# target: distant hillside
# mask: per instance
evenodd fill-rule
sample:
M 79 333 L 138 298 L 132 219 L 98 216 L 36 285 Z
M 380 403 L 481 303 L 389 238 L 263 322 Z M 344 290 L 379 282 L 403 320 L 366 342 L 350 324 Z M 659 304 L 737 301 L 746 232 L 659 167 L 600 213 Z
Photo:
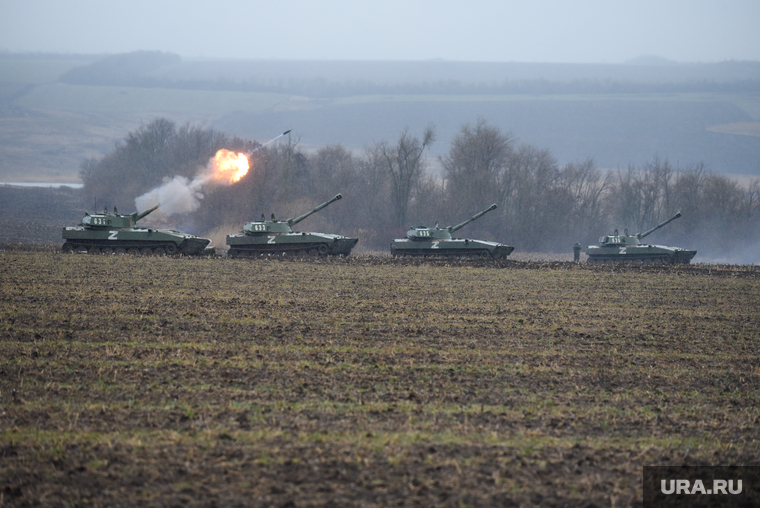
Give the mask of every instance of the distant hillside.
M 428 61 L 416 62 L 255 61 L 186 60 L 170 53 L 140 52 L 124 55 L 0 55 L 0 182 L 26 180 L 76 182 L 80 164 L 86 158 L 102 156 L 132 130 L 159 117 L 217 128 L 231 135 L 264 141 L 290 128 L 302 148 L 310 150 L 337 143 L 357 152 L 382 140 L 393 141 L 406 126 L 414 134 L 432 122 L 439 133 L 430 153 L 435 157 L 448 152 L 450 142 L 463 125 L 481 118 L 524 141 L 550 150 L 561 165 L 592 156 L 599 167 L 614 168 L 642 164 L 655 154 L 676 164 L 705 163 L 710 170 L 720 173 L 760 175 L 760 141 L 757 135 L 760 118 L 760 62 L 726 62 L 710 64 L 677 64 L 649 58 L 618 65 L 584 65 Z
M 178 55 L 153 51 L 141 51 L 133 53 L 120 55 L 109 56 L 86 65 L 71 69 L 58 78 L 60 82 L 77 85 L 112 86 L 143 86 L 151 83 L 145 79 L 147 74 L 155 70 L 181 63 L 181 59 Z
M 435 61 L 270 61 L 266 60 L 234 61 L 219 61 L 183 60 L 176 54 L 143 51 L 124 55 L 113 55 L 72 70 L 61 76 L 60 81 L 68 84 L 142 86 L 202 90 L 286 93 L 320 97 L 337 97 L 358 94 L 491 94 L 618 93 L 712 91 L 756 91 L 760 85 L 760 62 L 728 62 L 705 64 L 680 64 L 651 56 L 631 60 L 624 65 L 612 64 L 544 64 Z

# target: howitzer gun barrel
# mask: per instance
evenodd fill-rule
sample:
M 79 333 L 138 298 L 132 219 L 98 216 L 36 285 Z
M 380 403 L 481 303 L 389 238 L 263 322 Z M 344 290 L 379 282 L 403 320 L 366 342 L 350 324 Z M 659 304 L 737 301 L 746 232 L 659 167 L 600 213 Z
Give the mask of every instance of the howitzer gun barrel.
M 132 222 L 135 223 L 159 208 L 159 205 L 157 205 L 152 208 L 147 210 L 140 213 L 134 212 L 136 213 L 131 214 L 132 216 Z
M 667 220 L 659 224 L 653 228 L 643 233 L 635 235 L 640 239 L 645 237 L 676 219 L 681 217 L 681 214 L 679 210 L 674 216 Z
M 294 219 L 287 219 L 288 226 L 293 226 L 313 214 L 321 210 L 336 201 L 342 199 L 342 194 L 337 194 L 336 196 L 329 200 L 321 204 L 310 211 Z
M 497 208 L 497 205 L 494 203 L 488 208 L 476 214 L 469 219 L 461 223 L 454 226 L 448 228 L 450 232 L 454 232 L 460 229 L 471 222 L 481 217 L 487 213 Z

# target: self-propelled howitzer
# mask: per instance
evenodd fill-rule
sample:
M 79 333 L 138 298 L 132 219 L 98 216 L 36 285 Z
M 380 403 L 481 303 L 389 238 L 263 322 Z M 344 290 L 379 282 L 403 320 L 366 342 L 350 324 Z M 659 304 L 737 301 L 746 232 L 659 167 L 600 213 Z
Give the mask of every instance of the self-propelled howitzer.
M 602 236 L 596 246 L 587 246 L 588 262 L 610 262 L 633 261 L 647 263 L 679 263 L 688 264 L 696 254 L 696 250 L 687 250 L 681 248 L 641 243 L 641 240 L 681 216 L 679 211 L 674 216 L 645 232 L 629 235 L 627 228 L 623 235 L 619 235 L 617 230 L 611 235 Z
M 128 214 L 119 214 L 115 206 L 113 212 L 109 214 L 107 206 L 102 214 L 90 214 L 86 212 L 79 226 L 63 227 L 62 237 L 65 241 L 62 247 L 63 253 L 84 252 L 92 254 L 116 254 L 171 255 L 178 254 L 195 255 L 203 253 L 211 239 L 201 238 L 174 230 L 136 227 L 136 222 L 158 209 L 158 205 L 145 211 Z
M 494 242 L 467 239 L 453 238 L 451 234 L 498 207 L 495 203 L 491 206 L 459 224 L 442 228 L 436 223 L 434 227 L 419 226 L 410 228 L 406 234 L 406 238 L 392 240 L 390 249 L 393 256 L 447 256 L 458 257 L 491 258 L 498 259 L 505 258 L 513 251 L 514 247 Z
M 291 227 L 343 197 L 338 193 L 335 197 L 319 205 L 308 212 L 295 218 L 277 220 L 273 213 L 270 220 L 265 220 L 263 213 L 260 221 L 249 222 L 244 224 L 242 233 L 226 236 L 226 242 L 230 247 L 227 253 L 228 257 L 243 257 L 267 255 L 302 256 L 349 255 L 352 249 L 358 243 L 358 238 L 351 238 L 340 235 L 314 232 L 294 232 Z

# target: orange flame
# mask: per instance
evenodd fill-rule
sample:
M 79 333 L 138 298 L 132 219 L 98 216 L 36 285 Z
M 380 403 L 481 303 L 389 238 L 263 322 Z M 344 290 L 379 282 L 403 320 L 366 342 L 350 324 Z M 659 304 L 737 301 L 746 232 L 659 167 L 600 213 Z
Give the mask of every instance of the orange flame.
M 225 149 L 220 149 L 211 160 L 210 163 L 212 174 L 216 180 L 228 180 L 230 184 L 238 182 L 241 178 L 247 174 L 250 166 L 246 154 L 233 152 Z

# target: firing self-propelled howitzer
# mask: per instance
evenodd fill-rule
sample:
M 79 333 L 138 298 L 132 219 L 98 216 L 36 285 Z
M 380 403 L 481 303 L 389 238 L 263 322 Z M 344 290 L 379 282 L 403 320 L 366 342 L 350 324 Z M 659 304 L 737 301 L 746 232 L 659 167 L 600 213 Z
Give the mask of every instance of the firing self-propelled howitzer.
M 689 264 L 690 260 L 696 255 L 697 250 L 688 250 L 676 247 L 647 244 L 643 244 L 641 240 L 681 216 L 679 211 L 674 216 L 643 233 L 637 233 L 629 236 L 627 228 L 623 235 L 619 235 L 617 230 L 611 235 L 602 236 L 597 245 L 587 247 L 588 262 L 628 262 L 633 261 L 645 263 L 676 263 Z
M 443 256 L 504 259 L 513 251 L 514 247 L 495 242 L 467 239 L 453 238 L 451 234 L 498 207 L 493 203 L 490 207 L 476 214 L 469 219 L 457 225 L 440 228 L 437 221 L 433 228 L 423 226 L 411 227 L 406 234 L 406 238 L 394 239 L 391 244 L 390 248 L 392 256 Z
M 244 224 L 242 233 L 229 235 L 225 239 L 230 248 L 227 253 L 228 257 L 243 257 L 267 255 L 298 256 L 304 257 L 309 256 L 343 255 L 348 257 L 353 247 L 358 243 L 358 238 L 351 238 L 340 235 L 314 232 L 294 232 L 291 227 L 336 201 L 342 199 L 342 195 L 338 193 L 335 197 L 321 204 L 310 211 L 300 216 L 278 221 L 272 213 L 271 220 L 265 220 L 263 213 L 260 221 L 249 222 Z
M 102 214 L 90 214 L 86 212 L 79 226 L 63 227 L 62 236 L 65 241 L 62 247 L 63 253 L 84 252 L 91 254 L 114 254 L 172 255 L 177 254 L 194 255 L 206 253 L 210 239 L 201 238 L 174 230 L 136 227 L 136 222 L 158 209 L 158 205 L 145 211 L 128 214 L 119 214 L 115 206 L 113 212 L 109 214 L 107 206 Z

